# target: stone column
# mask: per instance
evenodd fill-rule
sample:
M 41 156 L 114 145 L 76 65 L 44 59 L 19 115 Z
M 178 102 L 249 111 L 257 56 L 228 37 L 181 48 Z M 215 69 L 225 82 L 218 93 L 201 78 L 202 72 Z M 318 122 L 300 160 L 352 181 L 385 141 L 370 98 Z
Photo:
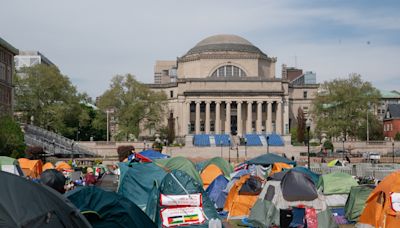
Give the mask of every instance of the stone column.
M 226 115 L 225 130 L 225 134 L 230 134 L 231 132 L 231 101 L 226 101 Z
M 196 104 L 196 108 L 195 123 L 195 134 L 200 134 L 200 105 L 201 101 L 197 101 L 195 102 Z
M 243 135 L 242 128 L 243 125 L 242 120 L 242 111 L 241 107 L 242 101 L 237 101 L 237 134 L 241 137 Z
M 247 134 L 251 134 L 252 132 L 252 101 L 247 101 L 247 127 L 246 131 Z
M 272 101 L 268 101 L 267 104 L 267 120 L 266 129 L 266 133 L 272 133 Z
M 283 102 L 284 107 L 283 122 L 283 126 L 284 128 L 283 133 L 284 135 L 288 135 L 289 133 L 289 100 L 287 97 L 283 99 L 284 104 Z
M 280 135 L 282 135 L 282 101 L 280 100 L 281 101 L 277 101 L 277 105 L 276 118 L 276 133 Z
M 221 133 L 220 112 L 220 107 L 221 101 L 215 101 L 216 105 L 215 112 L 215 134 L 219 134 Z
M 190 134 L 190 128 L 189 130 L 190 124 L 190 116 L 191 112 L 190 111 L 190 107 L 191 101 L 186 101 L 185 104 L 184 116 L 183 120 L 184 124 L 183 125 L 185 129 L 184 131 L 186 134 Z
M 211 101 L 205 101 L 206 106 L 205 113 L 206 111 L 205 116 L 205 133 L 208 134 L 210 133 L 210 105 Z
M 263 133 L 262 132 L 262 104 L 263 102 L 261 101 L 257 101 L 257 114 L 256 131 L 259 134 Z

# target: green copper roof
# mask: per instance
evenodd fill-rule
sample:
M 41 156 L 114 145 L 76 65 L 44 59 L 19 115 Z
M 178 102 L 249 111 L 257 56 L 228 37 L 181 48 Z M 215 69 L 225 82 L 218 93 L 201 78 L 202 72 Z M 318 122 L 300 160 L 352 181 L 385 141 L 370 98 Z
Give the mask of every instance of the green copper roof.
M 4 47 L 5 48 L 11 52 L 15 55 L 18 55 L 19 54 L 19 50 L 14 47 L 10 44 L 0 37 L 0 46 Z
M 399 92 L 395 90 L 390 91 L 384 90 L 380 90 L 381 96 L 383 98 L 400 98 L 400 92 Z

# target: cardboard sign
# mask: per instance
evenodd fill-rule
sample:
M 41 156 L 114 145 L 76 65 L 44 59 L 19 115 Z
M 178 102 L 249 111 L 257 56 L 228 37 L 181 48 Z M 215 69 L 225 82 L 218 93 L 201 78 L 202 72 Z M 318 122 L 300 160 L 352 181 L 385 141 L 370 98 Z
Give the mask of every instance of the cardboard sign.
M 391 207 L 395 212 L 400 212 L 400 193 L 391 193 L 390 197 Z
M 160 214 L 161 212 L 161 216 L 163 227 L 168 227 L 179 226 L 184 225 L 199 224 L 203 223 L 205 221 L 205 217 L 203 213 L 203 211 L 201 207 L 178 207 L 176 208 L 169 208 L 161 209 Z
M 202 204 L 202 197 L 201 193 L 196 193 L 198 194 L 180 195 L 167 195 L 161 194 L 160 199 L 160 205 L 163 206 L 170 206 L 168 207 L 175 206 L 201 206 Z

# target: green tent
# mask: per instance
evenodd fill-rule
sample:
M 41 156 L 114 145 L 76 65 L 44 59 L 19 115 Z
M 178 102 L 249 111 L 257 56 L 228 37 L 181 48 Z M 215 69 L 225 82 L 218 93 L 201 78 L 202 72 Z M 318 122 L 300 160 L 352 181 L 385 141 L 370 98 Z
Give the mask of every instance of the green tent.
M 346 173 L 338 172 L 333 172 L 333 173 L 322 175 L 319 180 L 317 185 L 317 189 L 322 189 L 323 195 L 340 194 L 347 194 L 349 193 L 352 186 L 357 186 L 358 184 L 356 180 L 350 175 Z
M 224 174 L 224 176 L 229 177 L 229 176 L 233 171 L 233 169 L 231 165 L 224 159 L 220 157 L 214 157 L 214 158 L 207 160 L 203 162 L 197 163 L 196 166 L 198 169 L 200 173 L 205 169 L 208 165 L 213 164 L 219 167 Z
M 139 228 L 146 227 L 157 227 L 144 212 L 137 206 L 135 204 L 124 197 L 114 192 L 106 191 L 96 187 L 82 187 L 69 192 L 64 195 L 80 210 L 82 214 L 86 216 L 93 227 L 99 228 L 116 227 L 135 227 Z
M 162 220 L 160 217 L 160 211 L 165 208 L 160 205 L 160 194 L 169 195 L 183 195 L 201 193 L 202 197 L 202 203 L 203 211 L 206 217 L 205 223 L 198 225 L 191 225 L 194 227 L 208 227 L 208 220 L 213 219 L 220 219 L 213 204 L 204 191 L 202 185 L 196 181 L 189 175 L 185 172 L 180 170 L 173 170 L 165 176 L 160 185 L 154 185 L 154 187 L 149 198 L 148 204 L 146 208 L 146 214 L 160 227 L 162 227 Z M 189 225 L 184 227 L 190 227 Z
M 348 220 L 354 222 L 358 222 L 358 219 L 364 209 L 366 201 L 373 190 L 375 186 L 371 185 L 361 185 L 359 186 L 355 186 L 351 187 L 350 193 L 345 205 L 345 215 Z
M 191 161 L 186 158 L 177 156 L 179 157 L 177 157 L 166 159 L 158 159 L 153 162 L 162 168 L 167 171 L 178 170 L 184 171 L 188 174 L 195 180 L 202 185 L 202 181 L 198 172 L 195 167 L 195 165 Z
M 125 163 L 119 163 L 120 171 L 121 172 L 118 190 L 118 193 L 124 196 L 133 202 L 138 206 L 144 211 L 146 208 L 147 200 L 155 182 L 159 184 L 166 174 L 165 170 L 158 166 L 153 163 L 133 163 L 129 164 Z
M 4 156 L 0 156 L 0 171 L 2 171 L 14 174 L 20 176 L 24 176 L 24 174 L 21 168 L 20 167 L 18 160 L 10 157 Z

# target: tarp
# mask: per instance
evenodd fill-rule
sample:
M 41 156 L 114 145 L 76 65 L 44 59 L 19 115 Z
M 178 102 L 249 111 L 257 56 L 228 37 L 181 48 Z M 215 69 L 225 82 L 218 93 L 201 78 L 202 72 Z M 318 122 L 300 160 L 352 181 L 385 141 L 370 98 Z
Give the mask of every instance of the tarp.
M 350 193 L 350 190 L 352 186 L 357 186 L 358 184 L 356 180 L 350 175 L 346 173 L 338 172 L 332 172 L 334 173 L 326 174 L 321 176 L 317 185 L 317 189 L 322 189 L 323 193 L 323 194 L 327 195 L 332 194 L 346 194 Z
M 72 168 L 68 163 L 61 161 L 63 162 L 57 162 L 56 165 L 55 169 L 57 169 L 59 171 L 67 170 L 71 170 Z
M 206 192 L 210 199 L 214 204 L 217 209 L 222 209 L 224 206 L 226 200 L 227 194 L 224 190 L 226 187 L 228 183 L 228 180 L 223 176 L 225 175 L 219 175 L 218 177 L 214 179 L 214 181 L 210 184 L 206 190 Z
M 20 166 L 26 176 L 28 176 L 32 178 L 38 178 L 42 172 L 42 164 L 41 160 L 30 160 L 25 158 L 22 158 L 18 159 Z
M 177 157 L 166 159 L 158 159 L 154 161 L 154 163 L 166 170 L 169 171 L 176 170 L 180 170 L 185 172 L 201 184 L 202 184 L 202 181 L 199 174 L 196 169 L 194 163 L 187 159 L 188 158 L 181 157 Z
M 90 216 L 96 218 L 89 221 L 93 227 L 101 228 L 116 227 L 135 227 L 139 228 L 146 227 L 157 227 L 142 210 L 132 202 L 126 198 L 114 192 L 106 191 L 96 187 L 82 187 L 66 193 L 66 197 L 80 210 L 82 214 L 94 214 L 98 216 Z
M 149 149 L 150 150 L 145 150 L 139 153 L 139 154 L 144 156 L 152 160 L 159 159 L 163 159 L 168 158 L 171 156 L 164 154 L 160 153 L 160 152 Z
M 274 163 L 272 167 L 271 171 L 269 175 L 271 175 L 275 173 L 280 172 L 284 170 L 287 170 L 293 168 L 293 166 L 286 163 L 276 162 L 278 163 Z
M 83 227 L 92 227 L 83 216 L 79 212 L 77 208 L 68 201 L 65 197 L 49 187 L 29 181 L 24 178 L 15 175 L 0 171 L 0 180 L 4 183 L 0 185 L 0 227 Z
M 202 207 L 205 215 L 208 220 L 203 224 L 199 227 L 208 227 L 208 221 L 211 219 L 218 219 L 219 217 L 212 203 L 203 189 L 201 184 L 196 181 L 189 175 L 185 172 L 180 170 L 173 170 L 165 176 L 160 185 L 154 185 L 153 189 L 146 208 L 146 213 L 160 228 L 162 222 L 160 216 L 160 210 L 165 207 L 160 207 L 160 194 L 169 195 L 183 195 L 199 193 L 202 195 Z
M 120 171 L 121 172 L 118 190 L 118 193 L 124 196 L 133 202 L 138 206 L 144 211 L 151 191 L 155 183 L 159 185 L 166 174 L 165 170 L 158 166 L 153 163 L 132 163 L 131 167 L 126 163 L 119 163 Z
M 359 224 L 367 224 L 371 226 L 378 227 L 400 227 L 400 218 L 398 210 L 398 200 L 394 198 L 395 202 L 393 202 L 393 193 L 400 193 L 400 172 L 396 171 L 385 177 L 371 193 L 366 201 L 366 205 L 359 219 Z M 397 209 L 395 212 L 394 208 Z
M 251 164 L 260 165 L 264 166 L 271 165 L 278 162 L 284 163 L 296 166 L 296 162 L 288 159 L 276 154 L 272 153 L 267 153 L 269 154 L 264 154 L 247 161 L 245 162 L 250 165 Z
M 211 164 L 213 164 L 219 167 L 223 173 L 225 177 L 227 177 L 228 179 L 229 175 L 233 172 L 233 169 L 231 165 L 224 159 L 220 157 L 214 157 L 214 158 L 207 160 L 203 162 L 197 163 L 196 166 L 198 169 L 200 173 Z
M 203 188 L 206 189 L 214 180 L 216 178 L 220 175 L 223 175 L 223 173 L 221 169 L 217 166 L 213 164 L 209 164 L 201 173 L 200 176 L 202 180 L 203 184 Z
M 54 169 L 55 168 L 53 164 L 50 162 L 48 162 L 44 164 L 42 168 L 43 171 L 50 169 Z
M 309 177 L 302 173 L 294 170 L 289 170 L 282 179 L 281 183 L 282 195 L 285 200 L 290 201 L 311 201 L 318 198 L 317 190 L 313 182 Z
M 18 160 L 10 157 L 4 156 L 0 156 L 0 171 L 4 171 L 10 173 L 20 176 L 24 176 L 24 174 L 19 164 Z
M 354 186 L 352 187 L 344 208 L 345 210 L 345 215 L 348 220 L 353 222 L 357 222 L 359 217 L 364 209 L 366 200 L 367 200 L 369 195 L 373 191 L 374 187 L 373 185 L 361 185 L 359 186 Z

